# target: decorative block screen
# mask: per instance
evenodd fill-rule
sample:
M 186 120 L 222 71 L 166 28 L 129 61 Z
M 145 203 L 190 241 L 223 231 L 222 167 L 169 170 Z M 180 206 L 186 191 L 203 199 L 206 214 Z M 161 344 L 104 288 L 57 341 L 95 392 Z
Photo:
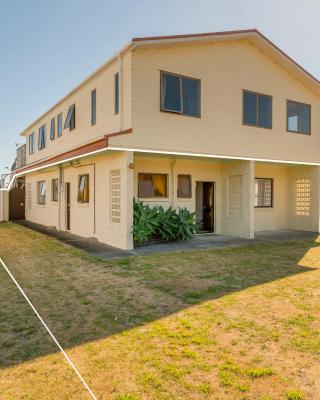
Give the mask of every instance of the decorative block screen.
M 26 206 L 30 211 L 32 208 L 32 190 L 31 183 L 27 183 L 26 186 Z
M 116 223 L 120 223 L 121 221 L 121 177 L 120 170 L 114 170 L 110 171 L 110 184 L 111 206 L 111 222 Z
M 311 214 L 311 179 L 309 178 L 303 178 L 301 179 L 297 179 L 296 182 L 295 205 L 295 214 L 301 216 L 310 216 Z
M 232 216 L 236 216 L 240 217 L 242 216 L 243 206 L 242 183 L 242 176 L 240 175 L 231 175 L 233 176 L 229 176 L 229 191 L 228 195 L 229 203 L 229 214 L 232 218 Z

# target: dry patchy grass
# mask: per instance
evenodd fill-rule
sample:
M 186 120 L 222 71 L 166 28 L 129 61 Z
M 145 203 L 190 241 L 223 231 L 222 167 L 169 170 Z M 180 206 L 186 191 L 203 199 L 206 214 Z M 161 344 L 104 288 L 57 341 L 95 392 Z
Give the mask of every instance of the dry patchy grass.
M 205 250 L 182 253 L 156 255 L 111 261 L 102 261 L 28 229 L 11 224 L 1 224 L 0 229 L 0 254 L 83 375 L 99 399 L 131 400 L 152 399 L 208 399 L 263 400 L 280 399 L 295 400 L 320 399 L 319 370 L 320 346 L 319 322 L 320 308 L 320 247 L 311 240 L 292 241 L 227 249 Z M 0 271 L 0 399 L 76 399 L 89 398 L 4 271 Z

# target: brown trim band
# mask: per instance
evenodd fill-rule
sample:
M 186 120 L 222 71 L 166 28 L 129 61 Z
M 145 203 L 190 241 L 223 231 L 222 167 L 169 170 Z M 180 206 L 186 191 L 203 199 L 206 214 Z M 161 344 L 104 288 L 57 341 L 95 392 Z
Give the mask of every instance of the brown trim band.
M 108 141 L 109 137 L 117 136 L 133 132 L 131 128 L 124 131 L 117 132 L 106 134 L 103 138 L 79 147 L 69 151 L 64 152 L 56 156 L 46 159 L 42 161 L 33 163 L 26 166 L 15 171 L 16 174 L 26 172 L 35 168 L 44 167 L 53 163 L 59 163 L 71 158 L 75 158 L 78 156 L 82 156 L 88 153 L 103 149 L 108 147 Z

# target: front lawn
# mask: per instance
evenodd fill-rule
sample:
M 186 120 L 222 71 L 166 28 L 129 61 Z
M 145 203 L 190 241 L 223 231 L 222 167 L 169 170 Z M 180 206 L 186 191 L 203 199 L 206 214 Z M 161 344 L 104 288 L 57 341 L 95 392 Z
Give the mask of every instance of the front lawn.
M 233 248 L 195 251 L 184 253 L 164 254 L 110 261 L 101 261 L 48 237 L 13 224 L 0 224 L 0 254 L 98 398 L 116 400 L 165 399 L 171 400 L 200 399 L 269 400 L 273 399 L 296 400 L 320 399 L 319 365 L 320 359 L 320 245 L 310 240 L 290 241 Z M 0 399 L 90 399 L 87 394 L 4 270 L 0 270 Z

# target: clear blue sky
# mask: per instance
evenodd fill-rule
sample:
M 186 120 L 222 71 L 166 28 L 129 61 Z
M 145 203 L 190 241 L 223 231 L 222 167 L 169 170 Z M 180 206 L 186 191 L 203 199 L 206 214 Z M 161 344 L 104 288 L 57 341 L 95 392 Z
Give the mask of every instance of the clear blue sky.
M 23 139 L 18 135 L 24 128 L 53 104 L 133 37 L 138 36 L 159 35 L 253 28 L 257 28 L 310 72 L 320 79 L 320 60 L 319 49 L 320 27 L 320 2 L 316 0 L 237 0 L 162 0 L 161 2 L 152 0 L 54 0 L 0 0 L 0 139 L 0 173 L 4 171 L 4 166 L 11 166 L 15 153 L 15 142 L 23 143 Z

